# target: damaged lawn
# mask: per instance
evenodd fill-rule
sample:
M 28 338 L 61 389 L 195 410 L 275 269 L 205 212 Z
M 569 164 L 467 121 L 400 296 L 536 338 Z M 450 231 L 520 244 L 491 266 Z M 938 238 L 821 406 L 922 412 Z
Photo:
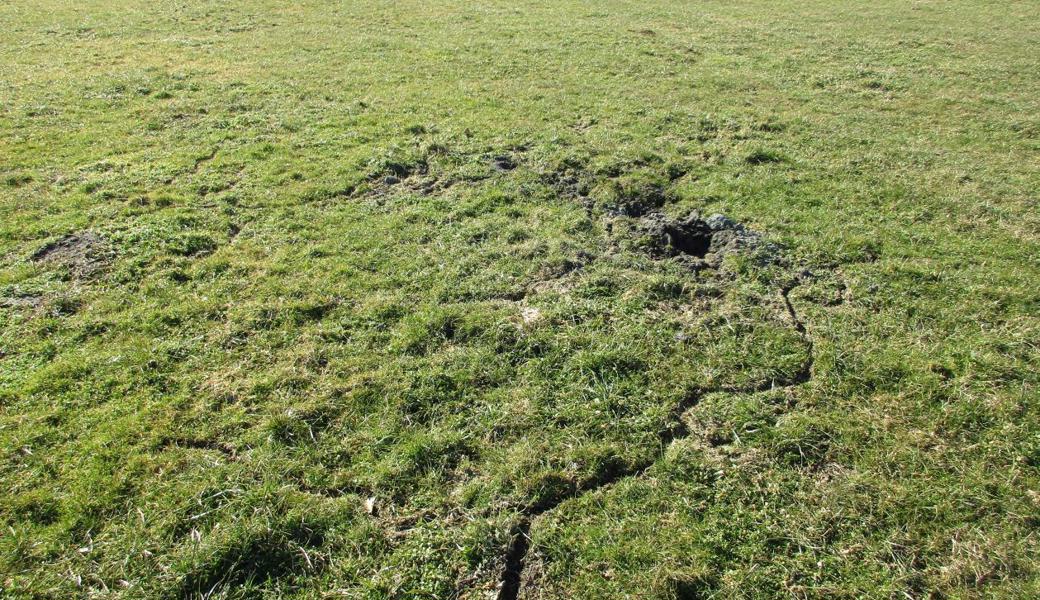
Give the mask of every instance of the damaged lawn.
M 1040 38 L 1029 4 L 638 3 L 349 3 L 191 2 L 170 6 L 102 0 L 82 10 L 53 2 L 1 5 L 0 187 L 0 596 L 15 598 L 520 598 L 1025 598 L 1040 595 L 1036 527 L 1040 519 L 1040 426 L 1036 399 L 1040 354 L 1040 222 L 1037 218 Z

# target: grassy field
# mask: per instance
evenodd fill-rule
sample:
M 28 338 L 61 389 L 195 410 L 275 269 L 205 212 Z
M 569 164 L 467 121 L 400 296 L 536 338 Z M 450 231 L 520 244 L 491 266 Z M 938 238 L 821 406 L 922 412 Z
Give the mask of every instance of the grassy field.
M 1026 598 L 1040 595 L 1040 3 L 1027 2 L 634 1 L 274 1 L 10 0 L 0 3 L 0 591 L 4 598 L 525 598 Z M 700 269 L 652 230 L 694 212 L 724 214 L 747 227 L 752 244 Z

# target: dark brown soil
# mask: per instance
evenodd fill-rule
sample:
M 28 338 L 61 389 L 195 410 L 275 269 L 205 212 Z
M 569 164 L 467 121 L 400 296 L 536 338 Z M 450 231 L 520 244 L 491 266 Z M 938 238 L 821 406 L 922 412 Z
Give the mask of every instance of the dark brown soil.
M 73 276 L 79 278 L 89 278 L 95 276 L 108 265 L 111 259 L 111 253 L 105 241 L 98 234 L 88 231 L 68 235 L 48 244 L 32 255 L 31 260 L 38 263 L 45 263 L 65 269 Z
M 731 219 L 718 213 L 703 219 L 695 212 L 681 219 L 670 219 L 659 213 L 650 213 L 640 220 L 638 230 L 646 236 L 645 243 L 648 251 L 657 257 L 677 257 L 693 269 L 718 268 L 726 256 L 737 253 L 754 254 L 758 259 L 769 262 L 775 259 L 778 252 L 775 246 L 763 240 L 762 236 Z

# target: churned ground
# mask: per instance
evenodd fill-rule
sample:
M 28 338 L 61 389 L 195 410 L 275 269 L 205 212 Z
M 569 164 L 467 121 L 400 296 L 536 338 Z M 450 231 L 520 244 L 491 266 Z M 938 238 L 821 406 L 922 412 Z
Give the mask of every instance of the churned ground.
M 625 1 L 275 1 L 8 0 L 0 9 L 0 596 L 22 598 L 1018 598 L 1040 596 L 1040 375 L 1040 5 L 1035 2 Z

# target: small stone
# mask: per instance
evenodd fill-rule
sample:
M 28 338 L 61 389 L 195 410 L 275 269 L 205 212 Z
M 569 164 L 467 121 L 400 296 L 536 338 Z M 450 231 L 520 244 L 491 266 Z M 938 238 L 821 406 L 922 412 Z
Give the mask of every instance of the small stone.
M 401 180 L 397 177 L 392 175 L 384 178 L 383 182 L 387 185 L 394 185 L 399 184 Z

